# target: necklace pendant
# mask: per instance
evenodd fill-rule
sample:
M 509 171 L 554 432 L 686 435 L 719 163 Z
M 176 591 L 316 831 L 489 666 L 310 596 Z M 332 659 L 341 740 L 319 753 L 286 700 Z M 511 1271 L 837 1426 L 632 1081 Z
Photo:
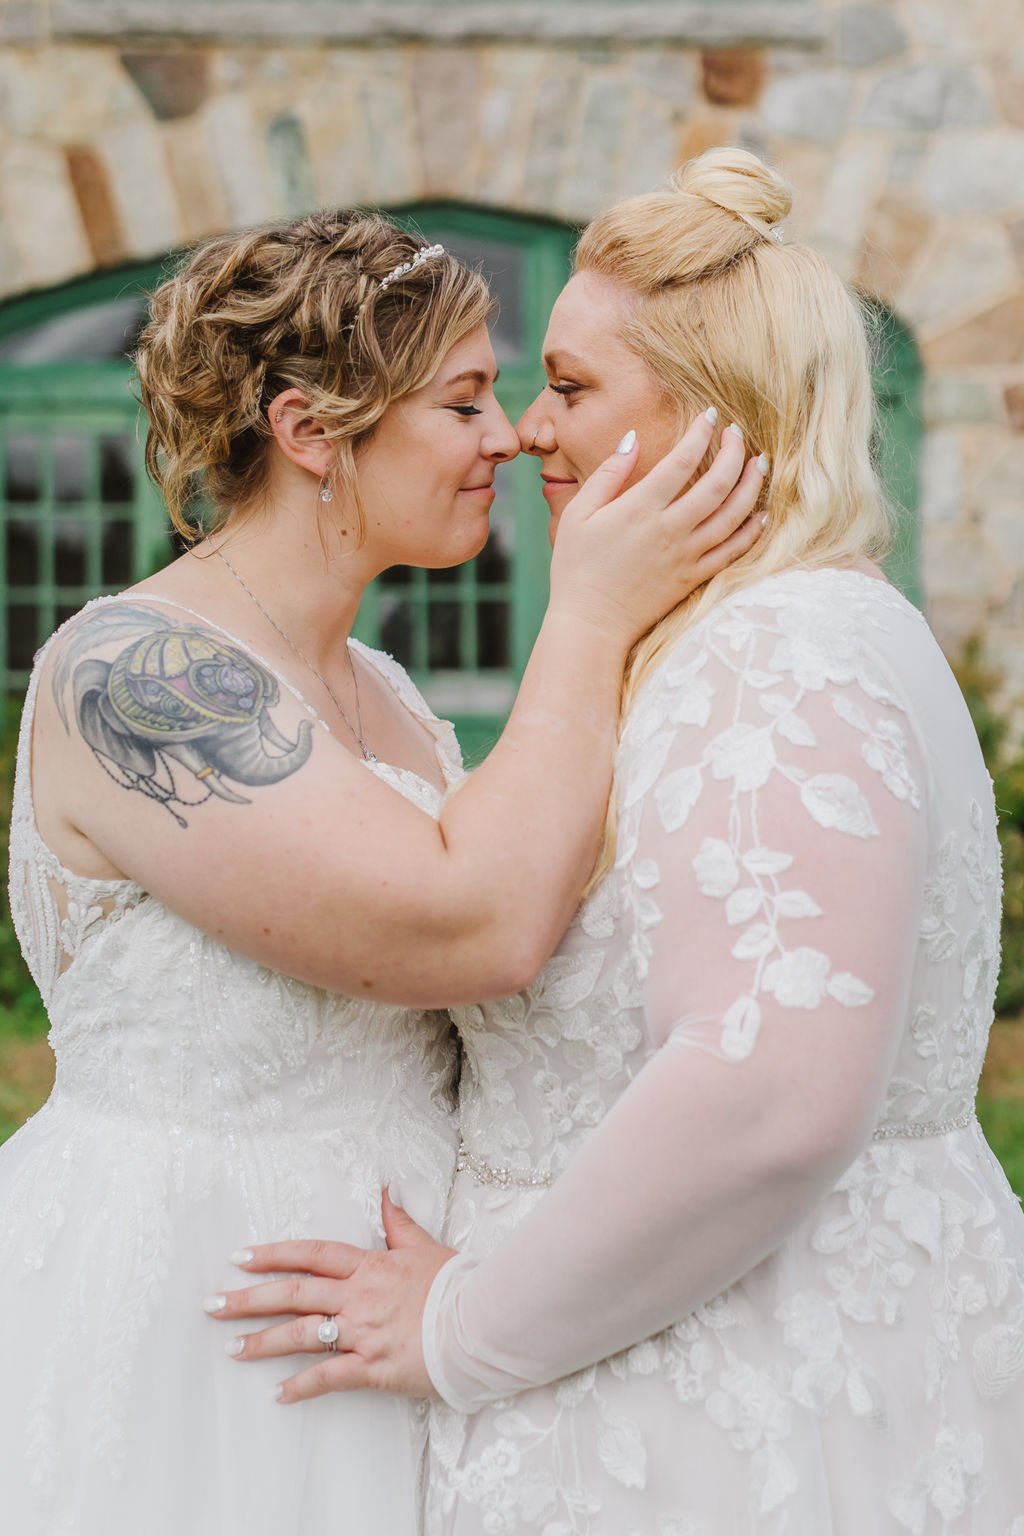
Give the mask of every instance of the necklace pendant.
M 378 763 L 378 757 L 371 748 L 361 743 L 363 760 L 369 763 Z

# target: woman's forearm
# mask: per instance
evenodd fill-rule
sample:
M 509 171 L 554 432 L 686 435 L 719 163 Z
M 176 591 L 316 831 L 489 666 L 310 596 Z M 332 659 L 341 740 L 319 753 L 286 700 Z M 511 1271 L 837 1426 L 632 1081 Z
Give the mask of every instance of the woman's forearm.
M 508 958 L 508 975 L 496 974 L 475 994 L 472 985 L 458 987 L 466 998 L 517 990 L 530 981 L 557 944 L 574 911 L 597 854 L 607 805 L 616 743 L 620 693 L 627 646 L 624 641 L 567 612 L 549 609 L 505 731 L 485 762 L 445 806 L 440 824 L 455 893 L 470 924 L 466 939 L 475 946 L 491 942 Z

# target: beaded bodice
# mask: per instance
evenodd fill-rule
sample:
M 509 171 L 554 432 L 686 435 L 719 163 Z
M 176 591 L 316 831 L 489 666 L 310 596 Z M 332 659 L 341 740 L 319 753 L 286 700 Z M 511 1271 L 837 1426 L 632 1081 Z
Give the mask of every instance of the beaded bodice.
M 265 1170 L 260 1179 L 238 1177 L 252 1201 L 253 1229 L 277 1235 L 301 1225 L 304 1183 L 328 1143 L 338 1158 L 358 1164 L 376 1226 L 380 1169 L 409 1167 L 410 1160 L 443 1191 L 453 1156 L 450 1097 L 455 1062 L 446 1017 L 334 995 L 266 969 L 191 926 L 131 881 L 91 880 L 66 869 L 38 834 L 31 791 L 31 731 L 45 648 L 38 658 L 26 699 L 19 741 L 11 835 L 11 907 L 20 943 L 49 1012 L 58 1073 L 49 1109 L 127 1118 L 159 1137 L 163 1150 L 204 1184 L 218 1167 L 251 1158 Z M 459 779 L 462 765 L 451 728 L 435 720 L 403 671 L 390 659 L 360 648 L 369 663 L 381 671 L 403 703 L 434 730 L 446 782 Z M 430 815 L 437 815 L 443 794 L 412 772 L 375 762 L 365 766 Z

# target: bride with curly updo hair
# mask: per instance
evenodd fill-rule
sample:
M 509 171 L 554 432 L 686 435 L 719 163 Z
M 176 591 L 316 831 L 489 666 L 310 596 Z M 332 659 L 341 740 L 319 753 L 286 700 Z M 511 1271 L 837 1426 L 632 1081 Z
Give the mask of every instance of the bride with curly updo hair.
M 5 1389 L 0 1418 L 0 1526 L 27 1536 L 415 1536 L 424 1417 L 398 1397 L 335 1398 L 286 1416 L 275 1403 L 276 1363 L 239 1372 L 207 1315 L 226 1311 L 223 1291 L 257 1242 L 284 1235 L 384 1247 L 388 1187 L 429 1231 L 439 1233 L 459 1148 L 453 1096 L 457 1060 L 445 1005 L 501 996 L 532 981 L 556 945 L 594 862 L 610 781 L 622 671 L 632 645 L 676 600 L 754 542 L 762 476 L 737 439 L 720 442 L 712 475 L 697 474 L 715 429 L 704 413 L 646 474 L 629 420 L 564 517 L 544 623 L 507 730 L 477 773 L 466 776 L 455 739 L 395 661 L 348 638 L 364 589 L 390 565 L 457 566 L 485 546 L 496 473 L 521 447 L 495 396 L 487 284 L 445 251 L 370 214 L 328 212 L 208 241 L 156 291 L 135 362 L 149 425 L 147 461 L 187 552 L 129 591 L 92 601 L 41 648 L 24 705 L 12 825 L 11 900 L 17 934 L 50 1016 L 57 1080 L 46 1106 L 0 1150 L 0 1347 Z M 323 1359 L 343 1358 L 343 1321 L 322 1313 L 314 1328 Z

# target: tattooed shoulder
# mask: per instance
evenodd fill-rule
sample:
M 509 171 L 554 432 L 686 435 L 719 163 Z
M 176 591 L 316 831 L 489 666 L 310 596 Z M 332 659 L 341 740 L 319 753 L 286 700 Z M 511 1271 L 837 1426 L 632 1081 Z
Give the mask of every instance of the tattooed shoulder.
M 300 722 L 293 740 L 276 725 L 270 713 L 281 699 L 277 678 L 248 653 L 203 624 L 179 624 L 158 609 L 132 603 L 115 603 L 96 609 L 74 624 L 62 642 L 51 680 L 58 710 L 69 735 L 75 727 L 105 772 L 119 786 L 162 804 L 182 828 L 188 824 L 183 812 L 215 797 L 238 804 L 251 803 L 235 786 L 251 788 L 277 783 L 297 771 L 311 755 L 313 728 L 309 719 Z

